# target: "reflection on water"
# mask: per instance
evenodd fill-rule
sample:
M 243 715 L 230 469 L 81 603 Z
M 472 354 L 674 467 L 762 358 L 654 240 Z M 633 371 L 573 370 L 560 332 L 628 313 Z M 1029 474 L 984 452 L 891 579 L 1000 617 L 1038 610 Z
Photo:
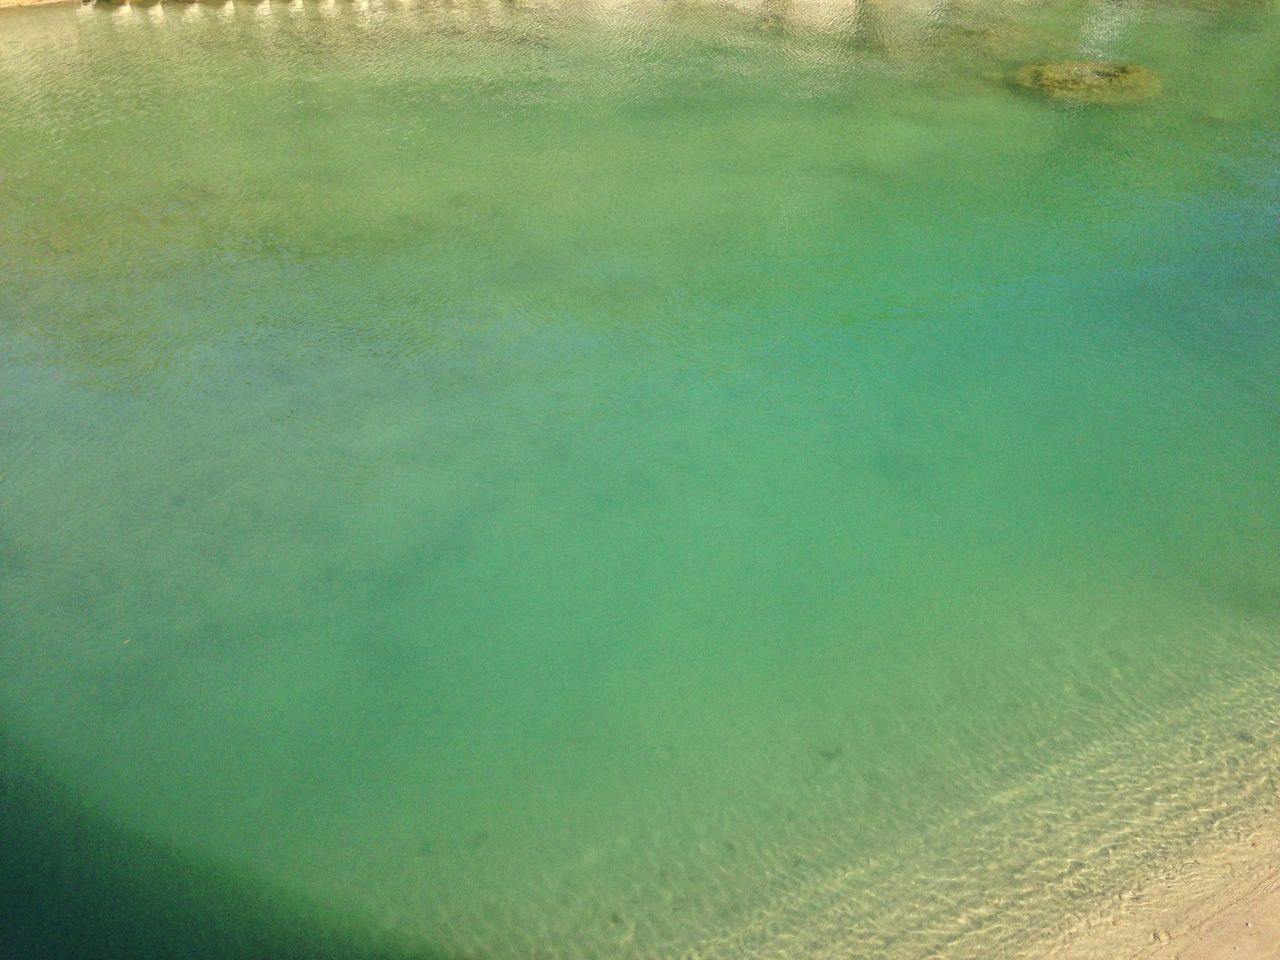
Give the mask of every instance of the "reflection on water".
M 1268 6 L 1192 4 L 234 4 L 7 11 L 0 26 L 0 464 L 0 702 L 14 737 L 117 829 L 139 832 L 186 863 L 201 859 L 419 947 L 481 957 L 1015 957 L 1074 911 L 1124 890 L 1197 841 L 1239 828 L 1274 794 L 1277 567 L 1275 49 L 1279 21 Z M 1020 65 L 1094 58 L 1138 63 L 1160 74 L 1163 95 L 1123 107 L 1054 100 L 1010 82 Z

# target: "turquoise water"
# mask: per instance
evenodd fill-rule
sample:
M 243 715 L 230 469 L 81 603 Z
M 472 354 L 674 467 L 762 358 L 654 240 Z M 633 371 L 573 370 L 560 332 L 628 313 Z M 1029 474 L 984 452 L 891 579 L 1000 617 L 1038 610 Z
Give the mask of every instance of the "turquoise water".
M 114 831 L 309 904 L 380 939 L 454 958 L 1013 957 L 1201 842 L 1238 828 L 1273 798 L 1280 737 L 1280 165 L 1280 14 L 1268 4 L 465 5 L 310 2 L 5 11 L 0 21 L 0 707 L 7 738 Z M 1162 74 L 1163 96 L 1124 108 L 1052 102 L 1011 86 L 1006 73 L 1029 60 L 1132 59 Z

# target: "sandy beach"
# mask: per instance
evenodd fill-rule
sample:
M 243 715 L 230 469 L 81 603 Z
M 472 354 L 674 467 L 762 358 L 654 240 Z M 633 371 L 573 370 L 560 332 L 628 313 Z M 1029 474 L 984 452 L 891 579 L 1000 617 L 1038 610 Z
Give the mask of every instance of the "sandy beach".
M 1274 809 L 1246 835 L 1203 848 L 1147 886 L 1122 895 L 1109 908 L 1078 919 L 1038 955 L 1047 960 L 1139 960 L 1274 960 L 1280 956 L 1280 827 Z

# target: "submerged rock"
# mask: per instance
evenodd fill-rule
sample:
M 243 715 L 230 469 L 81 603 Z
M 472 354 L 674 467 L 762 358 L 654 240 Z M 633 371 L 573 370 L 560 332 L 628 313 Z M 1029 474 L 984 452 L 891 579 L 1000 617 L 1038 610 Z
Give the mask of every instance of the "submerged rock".
M 1020 86 L 1040 92 L 1053 98 L 1084 103 L 1099 103 L 1118 104 L 1135 102 L 1158 95 L 1162 88 L 1160 78 L 1154 71 L 1141 66 L 1100 61 L 1062 61 L 1024 65 L 1013 74 L 1013 80 Z

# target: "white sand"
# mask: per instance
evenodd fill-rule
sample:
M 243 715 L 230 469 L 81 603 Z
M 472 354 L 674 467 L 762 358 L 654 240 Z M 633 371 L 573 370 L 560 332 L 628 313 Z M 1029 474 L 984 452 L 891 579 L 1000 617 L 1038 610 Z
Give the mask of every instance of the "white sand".
M 0 9 L 15 7 L 26 7 L 52 5 L 61 5 L 78 3 L 82 0 L 0 0 Z
M 1143 889 L 1132 891 L 1104 910 L 1079 920 L 1036 956 L 1046 960 L 1263 960 L 1280 960 L 1280 818 L 1274 810 L 1248 836 L 1201 851 Z

